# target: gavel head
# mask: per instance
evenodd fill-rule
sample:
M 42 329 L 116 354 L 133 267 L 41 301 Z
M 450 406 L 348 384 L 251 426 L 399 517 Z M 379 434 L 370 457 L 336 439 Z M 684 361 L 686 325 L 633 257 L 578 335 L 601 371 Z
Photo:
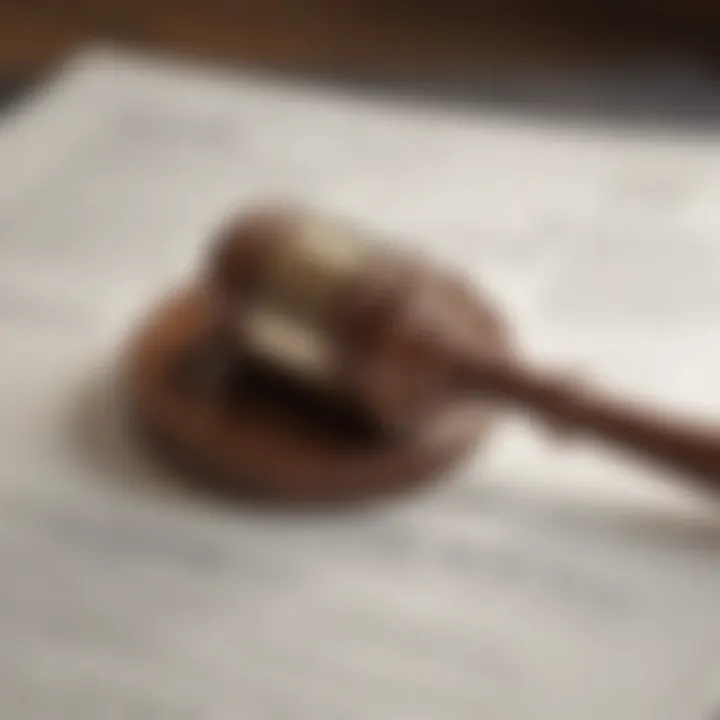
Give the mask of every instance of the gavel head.
M 443 473 L 489 436 L 496 420 L 496 405 L 476 393 L 458 394 L 458 367 L 479 353 L 496 358 L 509 350 L 502 321 L 465 283 L 426 260 L 397 250 L 339 221 L 296 209 L 260 210 L 225 225 L 212 244 L 199 281 L 195 278 L 168 296 L 147 317 L 129 343 L 126 363 L 128 399 L 143 435 L 151 440 L 156 450 L 181 471 L 179 475 L 208 488 L 281 501 L 324 502 L 359 500 L 398 491 Z
M 321 392 L 331 393 L 358 408 L 391 432 L 412 432 L 444 403 L 458 400 L 454 392 L 455 365 L 473 353 L 503 354 L 508 347 L 504 329 L 493 310 L 459 278 L 441 270 L 428 260 L 398 251 L 342 221 L 293 208 L 260 210 L 225 226 L 214 243 L 208 260 L 206 278 L 222 325 L 240 352 L 249 354 Z

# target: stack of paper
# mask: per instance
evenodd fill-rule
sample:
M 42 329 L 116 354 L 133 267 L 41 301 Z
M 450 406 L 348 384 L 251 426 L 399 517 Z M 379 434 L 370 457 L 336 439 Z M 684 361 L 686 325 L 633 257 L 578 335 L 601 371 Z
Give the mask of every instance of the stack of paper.
M 91 51 L 69 64 L 46 88 L 7 117 L 0 133 L 0 571 L 0 714 L 13 720 L 113 718 L 299 720 L 707 720 L 715 715 L 720 629 L 720 524 L 695 499 L 657 483 L 648 469 L 590 446 L 556 448 L 519 420 L 508 424 L 491 450 L 437 489 L 363 512 L 293 517 L 201 504 L 158 487 L 159 470 L 142 457 L 113 409 L 112 363 L 125 332 L 155 297 L 191 269 L 209 234 L 228 211 L 269 197 L 290 197 L 348 217 L 462 267 L 509 311 L 532 358 L 551 365 L 588 363 L 598 383 L 643 399 L 658 395 L 676 412 L 720 413 L 720 212 L 720 137 L 653 134 L 536 122 L 498 113 L 411 108 L 283 82 L 168 64 L 108 51 Z

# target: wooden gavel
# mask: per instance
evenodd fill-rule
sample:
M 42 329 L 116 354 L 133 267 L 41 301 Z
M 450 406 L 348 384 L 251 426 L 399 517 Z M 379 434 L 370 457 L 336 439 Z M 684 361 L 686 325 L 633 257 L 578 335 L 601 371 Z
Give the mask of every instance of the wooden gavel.
M 395 249 L 337 220 L 297 209 L 259 210 L 225 226 L 214 242 L 199 281 L 162 304 L 131 345 L 129 383 L 137 416 L 169 457 L 181 460 L 194 476 L 223 489 L 287 500 L 353 499 L 397 488 L 439 474 L 487 434 L 500 408 L 515 407 L 577 434 L 588 432 L 706 487 L 720 486 L 720 433 L 671 420 L 660 411 L 643 410 L 536 371 L 520 359 L 505 322 L 489 303 L 458 277 L 426 260 Z

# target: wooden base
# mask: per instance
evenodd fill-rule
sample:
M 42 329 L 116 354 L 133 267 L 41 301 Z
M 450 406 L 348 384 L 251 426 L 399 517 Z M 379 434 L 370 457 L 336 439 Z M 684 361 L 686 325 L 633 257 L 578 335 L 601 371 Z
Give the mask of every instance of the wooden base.
M 308 502 L 353 501 L 399 491 L 434 477 L 453 466 L 489 432 L 494 414 L 490 407 L 475 401 L 436 418 L 420 436 L 400 441 L 381 437 L 367 421 L 286 380 L 239 358 L 218 345 L 207 302 L 200 290 L 189 286 L 163 301 L 132 341 L 129 350 L 126 381 L 134 419 L 146 438 L 152 439 L 155 449 L 195 484 L 214 491 L 281 502 Z

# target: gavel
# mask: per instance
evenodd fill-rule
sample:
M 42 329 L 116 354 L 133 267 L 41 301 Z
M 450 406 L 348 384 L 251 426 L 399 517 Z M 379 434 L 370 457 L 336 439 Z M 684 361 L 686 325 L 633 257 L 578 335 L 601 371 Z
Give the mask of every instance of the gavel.
M 165 300 L 130 343 L 128 385 L 135 419 L 160 451 L 195 482 L 233 493 L 282 501 L 356 500 L 399 489 L 444 474 L 482 440 L 488 440 L 499 413 L 514 408 L 576 435 L 592 435 L 709 490 L 720 485 L 720 435 L 712 428 L 670 419 L 662 410 L 643 409 L 533 367 L 523 359 L 503 314 L 462 276 L 338 219 L 299 208 L 261 208 L 225 224 L 213 239 L 199 278 Z

